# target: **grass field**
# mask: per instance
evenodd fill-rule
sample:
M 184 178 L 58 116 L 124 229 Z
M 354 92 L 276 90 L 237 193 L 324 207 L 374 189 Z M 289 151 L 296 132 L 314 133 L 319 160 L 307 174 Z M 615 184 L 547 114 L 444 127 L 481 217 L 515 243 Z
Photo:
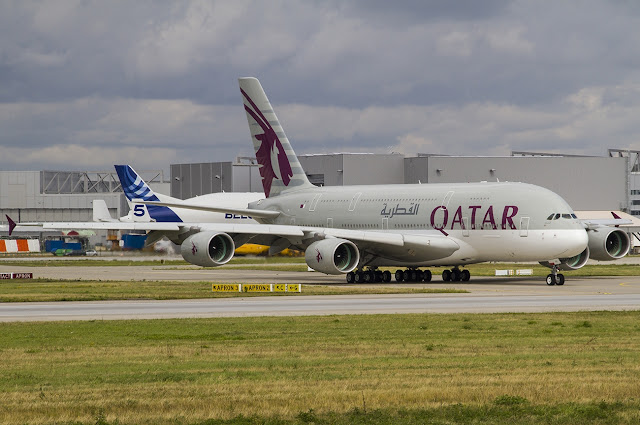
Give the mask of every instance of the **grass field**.
M 407 294 L 430 293 L 466 293 L 467 291 L 443 287 L 434 289 L 424 288 L 398 288 L 378 286 L 374 287 L 351 287 L 312 285 L 303 285 L 303 292 L 298 294 L 268 293 L 215 293 L 211 290 L 213 282 L 167 281 L 141 281 L 67 280 L 39 279 L 18 280 L 0 280 L 0 302 L 35 302 L 58 301 L 91 301 L 114 300 L 151 299 L 156 300 L 243 297 L 262 296 L 340 295 L 369 294 L 395 294 L 402 293 Z
M 305 423 L 328 424 L 462 423 L 489 424 L 634 424 L 640 422 L 640 312 L 603 312 L 591 313 L 339 316 L 315 317 L 70 322 L 52 323 L 0 323 L 0 424 L 300 424 Z
M 80 259 L 58 258 L 54 259 L 50 258 L 45 259 L 33 260 L 26 259 L 16 260 L 12 258 L 0 258 L 0 265 L 35 267 L 74 267 L 117 266 L 161 266 L 165 265 L 180 266 L 192 266 L 187 261 L 180 259 L 165 259 L 161 260 L 153 259 L 149 260 L 143 259 L 128 259 L 125 257 L 106 259 L 84 258 Z M 270 257 L 252 256 L 245 257 L 235 257 L 227 264 L 232 265 L 239 265 L 248 264 L 260 266 L 261 265 L 286 264 L 305 264 L 304 258 L 294 257 L 282 257 L 274 256 Z
M 173 269 L 189 269 L 198 268 L 182 260 L 143 260 L 139 261 L 122 259 L 103 260 L 89 259 L 66 259 L 24 260 L 0 259 L 0 265 L 9 266 L 34 267 L 97 267 L 120 266 L 148 266 L 167 267 Z M 235 257 L 226 265 L 222 267 L 226 269 L 235 269 L 250 268 L 260 270 L 289 271 L 307 271 L 307 267 L 303 258 L 295 257 Z M 599 264 L 595 265 L 588 265 L 575 271 L 563 272 L 568 276 L 635 276 L 640 275 L 640 264 Z M 535 276 L 546 276 L 551 270 L 538 264 L 506 263 L 482 263 L 463 267 L 470 271 L 472 276 L 495 276 L 495 269 L 532 269 Z M 443 268 L 435 267 L 431 269 L 434 276 L 434 280 L 438 280 Z M 391 268 L 382 268 L 396 272 Z

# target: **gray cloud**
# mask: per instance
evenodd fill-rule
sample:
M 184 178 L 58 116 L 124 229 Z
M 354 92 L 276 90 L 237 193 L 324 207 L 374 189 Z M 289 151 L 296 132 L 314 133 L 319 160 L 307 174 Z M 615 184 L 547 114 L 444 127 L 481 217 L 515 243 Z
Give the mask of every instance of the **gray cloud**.
M 635 2 L 587 0 L 578 8 L 574 2 L 492 1 L 379 1 L 321 2 L 193 1 L 187 2 L 139 1 L 0 1 L 0 164 L 1 169 L 82 168 L 82 157 L 94 167 L 109 167 L 112 161 L 162 167 L 178 162 L 228 160 L 251 153 L 237 86 L 238 76 L 259 76 L 299 153 L 344 151 L 427 151 L 454 154 L 508 154 L 509 150 L 549 150 L 602 155 L 607 147 L 640 147 L 640 124 L 636 124 L 640 103 L 640 8 Z M 84 153 L 73 159 L 74 148 Z

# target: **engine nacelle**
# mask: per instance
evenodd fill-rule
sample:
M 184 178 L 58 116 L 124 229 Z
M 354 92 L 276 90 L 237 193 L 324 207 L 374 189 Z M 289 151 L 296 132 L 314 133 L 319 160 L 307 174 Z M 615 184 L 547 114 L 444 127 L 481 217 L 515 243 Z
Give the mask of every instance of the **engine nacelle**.
M 353 271 L 357 266 L 359 262 L 359 251 L 356 245 L 348 240 L 336 238 L 332 238 L 313 242 L 305 251 L 305 260 L 308 266 L 317 271 L 327 274 L 343 274 Z
M 576 270 L 584 266 L 587 262 L 590 256 L 590 251 L 588 246 L 584 251 L 577 255 L 573 257 L 560 259 L 561 263 L 559 264 L 555 264 L 558 268 L 560 270 L 568 271 L 572 270 Z M 546 262 L 540 262 L 540 264 L 546 267 L 552 268 L 553 264 L 549 262 L 545 261 Z
M 190 263 L 205 267 L 211 267 L 220 266 L 225 264 L 234 256 L 235 245 L 233 239 L 225 233 L 213 232 L 202 232 L 189 236 L 181 245 L 181 253 L 184 259 Z
M 630 240 L 628 234 L 624 231 L 613 227 L 602 226 L 588 231 L 588 246 L 591 252 L 591 258 L 600 261 L 610 261 L 624 257 L 628 252 L 630 248 Z

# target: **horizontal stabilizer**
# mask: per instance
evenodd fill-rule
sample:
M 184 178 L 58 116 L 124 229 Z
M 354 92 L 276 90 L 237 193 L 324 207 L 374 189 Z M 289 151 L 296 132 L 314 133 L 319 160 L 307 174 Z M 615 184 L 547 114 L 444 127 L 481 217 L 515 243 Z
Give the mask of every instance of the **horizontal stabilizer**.
M 110 214 L 107 206 L 105 201 L 100 199 L 93 200 L 93 222 L 107 222 L 118 221 L 113 219 Z

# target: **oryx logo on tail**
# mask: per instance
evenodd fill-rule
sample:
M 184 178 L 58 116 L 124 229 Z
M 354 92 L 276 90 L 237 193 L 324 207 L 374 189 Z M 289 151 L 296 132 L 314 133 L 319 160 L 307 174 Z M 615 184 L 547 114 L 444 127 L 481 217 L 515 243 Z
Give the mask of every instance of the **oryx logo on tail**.
M 269 197 L 271 190 L 273 179 L 281 180 L 284 186 L 288 186 L 293 176 L 293 172 L 284 148 L 274 129 L 264 115 L 245 91 L 241 89 L 241 93 L 251 106 L 245 105 L 245 110 L 258 124 L 263 130 L 263 134 L 256 134 L 254 137 L 261 142 L 260 148 L 256 150 L 256 158 L 261 168 L 259 168 L 264 190 L 266 197 Z

